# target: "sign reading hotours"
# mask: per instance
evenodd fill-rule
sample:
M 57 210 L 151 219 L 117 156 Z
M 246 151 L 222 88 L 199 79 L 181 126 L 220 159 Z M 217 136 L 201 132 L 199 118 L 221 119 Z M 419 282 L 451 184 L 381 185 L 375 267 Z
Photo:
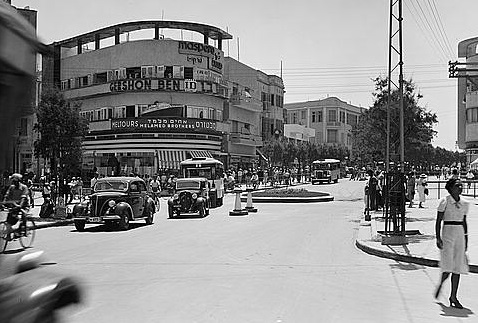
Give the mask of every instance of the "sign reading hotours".
M 111 120 L 111 128 L 114 130 L 124 129 L 122 130 L 161 130 L 163 131 L 172 130 L 207 131 L 216 131 L 216 121 L 208 121 L 200 119 L 189 119 L 167 118 L 127 118 L 129 119 L 115 120 Z

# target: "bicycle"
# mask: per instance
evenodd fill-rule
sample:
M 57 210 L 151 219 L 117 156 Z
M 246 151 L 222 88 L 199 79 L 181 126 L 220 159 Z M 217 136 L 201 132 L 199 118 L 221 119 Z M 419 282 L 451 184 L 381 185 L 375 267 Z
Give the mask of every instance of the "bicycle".
M 20 216 L 18 228 L 11 228 L 10 232 L 8 232 L 9 225 L 8 225 L 7 221 L 0 222 L 0 253 L 4 252 L 8 243 L 15 240 L 19 238 L 21 246 L 25 249 L 31 247 L 33 243 L 35 236 L 35 230 L 36 228 L 34 220 L 30 217 L 31 213 L 27 210 L 19 208 L 15 208 L 18 213 L 19 217 Z

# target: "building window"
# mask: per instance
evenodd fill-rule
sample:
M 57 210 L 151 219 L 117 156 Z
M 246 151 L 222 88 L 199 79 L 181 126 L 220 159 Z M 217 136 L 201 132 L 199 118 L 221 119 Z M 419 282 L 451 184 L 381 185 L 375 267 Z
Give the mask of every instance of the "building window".
M 478 121 L 478 108 L 471 108 L 466 110 L 466 119 L 467 123 L 477 123 Z
M 94 75 L 94 82 L 95 84 L 99 84 L 106 83 L 107 81 L 107 73 L 105 72 L 101 73 L 98 73 Z
M 332 110 L 328 110 L 328 121 L 326 122 L 336 122 L 337 120 L 337 111 L 334 109 L 330 109 Z
M 19 136 L 26 136 L 28 135 L 27 132 L 28 119 L 26 118 L 21 118 L 20 123 Z
M 358 116 L 353 114 L 349 114 L 348 112 L 347 117 L 346 123 L 349 125 L 353 126 L 357 124 L 358 120 Z
M 317 122 L 316 119 L 317 121 L 317 116 L 315 111 L 312 111 L 311 116 L 311 122 L 313 123 Z
M 194 77 L 194 68 L 192 67 L 184 67 L 184 78 L 187 79 L 193 79 Z
M 346 119 L 345 121 L 346 113 L 344 111 L 340 111 L 340 122 L 345 123 Z
M 132 106 L 126 106 L 126 117 L 128 118 L 132 118 L 136 117 L 136 106 L 134 105 L 130 105 Z
M 323 122 L 323 115 L 322 111 L 317 111 L 317 121 L 318 123 Z
M 270 97 L 271 106 L 275 106 L 275 95 L 273 94 L 271 94 Z
M 301 112 L 301 119 L 306 119 L 306 111 L 304 110 L 302 111 Z
M 327 143 L 338 143 L 338 131 L 335 129 L 327 129 Z

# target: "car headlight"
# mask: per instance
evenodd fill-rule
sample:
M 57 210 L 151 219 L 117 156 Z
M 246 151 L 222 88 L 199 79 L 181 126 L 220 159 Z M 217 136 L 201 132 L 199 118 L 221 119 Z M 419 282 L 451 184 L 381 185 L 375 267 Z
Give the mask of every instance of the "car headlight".
M 115 206 L 116 204 L 117 203 L 113 200 L 111 200 L 108 202 L 108 206 L 111 208 Z
M 180 197 L 179 196 L 178 194 L 174 194 L 173 199 L 176 200 Z
M 197 199 L 197 194 L 195 193 L 193 193 L 192 196 L 193 199 Z

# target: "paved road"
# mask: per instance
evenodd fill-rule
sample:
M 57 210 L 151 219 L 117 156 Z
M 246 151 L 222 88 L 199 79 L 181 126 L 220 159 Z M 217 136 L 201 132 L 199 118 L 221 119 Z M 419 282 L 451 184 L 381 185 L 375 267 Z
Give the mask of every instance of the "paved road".
M 476 277 L 472 275 L 463 277 L 460 292 L 462 303 L 470 309 L 456 313 L 431 298 L 439 269 L 401 263 L 365 254 L 354 246 L 363 207 L 361 198 L 363 183 L 342 180 L 338 184 L 307 186 L 311 190 L 329 191 L 337 198 L 334 202 L 309 204 L 255 204 L 259 212 L 242 217 L 232 217 L 227 214 L 233 209 L 234 199 L 232 195 L 227 196 L 224 206 L 214 210 L 204 219 L 195 218 L 167 219 L 165 201 L 152 226 L 139 225 L 126 232 L 110 232 L 101 227 L 93 227 L 82 233 L 76 232 L 73 226 L 39 230 L 35 246 L 46 251 L 47 258 L 57 263 L 53 265 L 81 277 L 87 286 L 86 303 L 62 314 L 71 322 L 293 322 L 423 322 L 477 321 L 478 301 Z M 448 285 L 443 294 L 448 294 Z

